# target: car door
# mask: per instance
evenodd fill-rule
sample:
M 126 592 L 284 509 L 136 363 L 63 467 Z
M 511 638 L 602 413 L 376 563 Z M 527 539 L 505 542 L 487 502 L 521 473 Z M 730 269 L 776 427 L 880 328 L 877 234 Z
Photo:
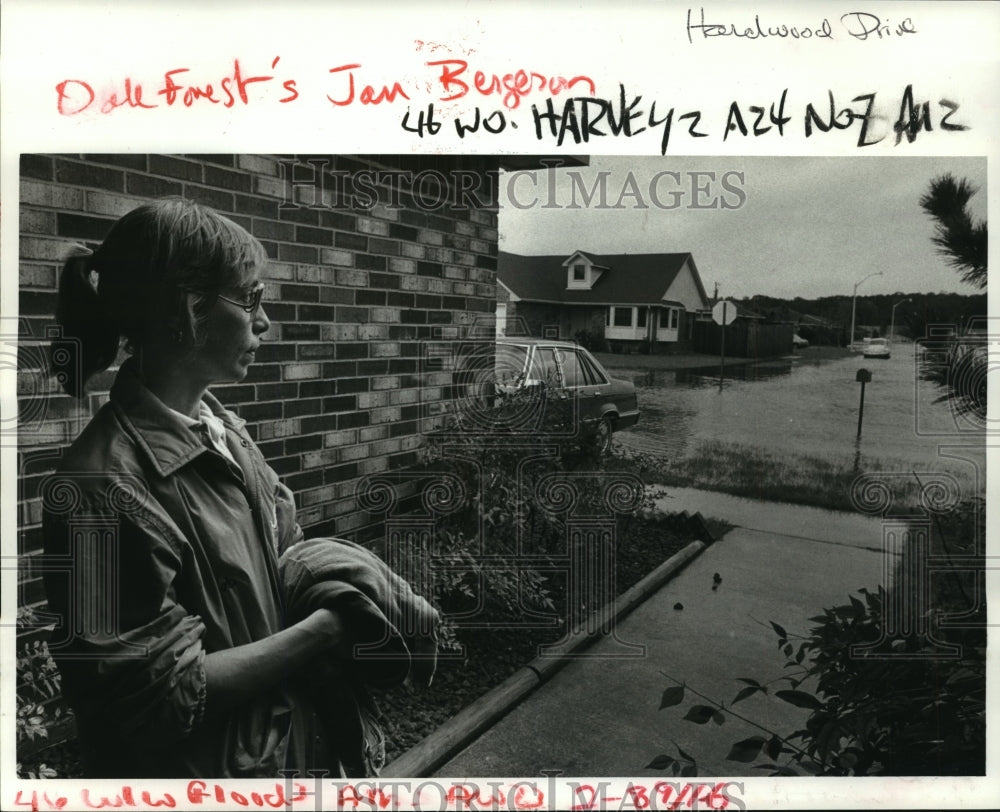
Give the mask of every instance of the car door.
M 586 422 L 597 421 L 601 416 L 603 389 L 607 382 L 583 351 L 578 349 L 564 349 L 559 352 L 564 384 L 568 393 L 576 399 L 579 420 Z

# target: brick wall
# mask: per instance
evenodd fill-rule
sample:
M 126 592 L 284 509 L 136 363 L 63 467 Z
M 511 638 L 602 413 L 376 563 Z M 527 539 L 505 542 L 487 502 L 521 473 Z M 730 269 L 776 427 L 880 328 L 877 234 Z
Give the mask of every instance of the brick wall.
M 30 562 L 41 551 L 39 482 L 107 395 L 114 371 L 98 376 L 82 403 L 64 396 L 42 368 L 46 331 L 53 323 L 57 274 L 69 242 L 97 245 L 117 217 L 152 197 L 177 194 L 207 204 L 236 221 L 261 240 L 272 260 L 265 278 L 265 303 L 272 325 L 245 382 L 212 388 L 222 401 L 248 421 L 249 429 L 273 467 L 296 494 L 300 521 L 309 534 L 364 539 L 374 520 L 359 507 L 355 489 L 364 475 L 406 467 L 415 461 L 422 433 L 433 425 L 451 397 L 450 374 L 423 363 L 427 341 L 462 337 L 471 325 L 490 321 L 496 302 L 497 209 L 490 183 L 497 159 L 460 157 L 197 155 L 120 155 L 24 155 L 21 159 L 19 342 L 19 551 L 22 555 L 22 603 L 34 604 L 44 597 Z M 381 171 L 374 195 L 350 189 L 350 178 Z

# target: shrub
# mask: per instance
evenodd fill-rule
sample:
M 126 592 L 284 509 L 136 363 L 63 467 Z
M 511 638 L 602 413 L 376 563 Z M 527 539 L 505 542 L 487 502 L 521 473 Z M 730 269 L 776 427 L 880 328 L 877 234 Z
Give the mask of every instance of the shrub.
M 461 505 L 435 522 L 435 565 L 432 575 L 436 602 L 446 613 L 459 614 L 476 609 L 475 623 L 502 626 L 520 622 L 532 614 L 572 623 L 595 606 L 557 606 L 563 597 L 559 579 L 550 579 L 545 572 L 565 568 L 568 542 L 566 524 L 570 504 L 574 513 L 606 517 L 618 515 L 619 522 L 642 505 L 645 495 L 638 478 L 605 470 L 593 433 L 578 426 L 572 400 L 553 396 L 543 387 L 531 387 L 474 408 L 449 413 L 443 428 L 428 437 L 425 463 L 428 471 L 448 472 L 467 486 Z M 623 509 L 617 513 L 609 507 L 607 492 L 612 483 L 638 483 L 620 502 Z

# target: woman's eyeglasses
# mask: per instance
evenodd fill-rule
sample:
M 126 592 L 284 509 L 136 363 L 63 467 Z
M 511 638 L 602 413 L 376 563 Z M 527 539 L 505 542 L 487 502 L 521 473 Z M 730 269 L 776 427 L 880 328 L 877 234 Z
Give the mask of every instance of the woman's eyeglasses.
M 218 298 L 235 305 L 251 315 L 256 315 L 261 303 L 265 285 L 261 283 L 251 292 L 249 301 L 244 302 L 232 299 L 219 294 Z

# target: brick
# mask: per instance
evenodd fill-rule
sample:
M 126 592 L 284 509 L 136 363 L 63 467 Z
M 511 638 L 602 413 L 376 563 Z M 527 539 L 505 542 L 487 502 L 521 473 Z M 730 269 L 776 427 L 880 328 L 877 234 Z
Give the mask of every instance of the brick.
M 298 358 L 301 360 L 334 358 L 335 354 L 335 346 L 332 344 L 300 344 L 298 347 Z
M 184 185 L 184 197 L 215 209 L 223 213 L 234 211 L 234 198 L 231 192 L 223 191 L 204 186 L 199 186 L 189 183 Z
M 388 438 L 390 431 L 390 426 L 381 423 L 380 425 L 368 427 L 360 430 L 359 439 L 363 442 L 370 442 Z
M 418 238 L 420 243 L 426 246 L 439 246 L 443 244 L 443 235 L 438 232 L 425 229 L 420 229 Z
M 309 243 L 318 246 L 328 246 L 332 245 L 333 232 L 327 229 L 317 228 L 309 226 L 297 225 L 295 228 L 295 241 L 301 243 Z
M 355 292 L 358 288 L 349 288 L 325 286 L 320 288 L 320 302 L 327 304 L 351 305 L 355 304 Z
M 335 232 L 334 241 L 334 245 L 339 248 L 349 249 L 358 252 L 363 252 L 367 251 L 367 245 L 368 241 L 366 237 L 350 233 L 340 232 Z
M 235 166 L 235 155 L 227 154 L 206 153 L 202 154 L 192 154 L 188 156 L 195 159 L 203 163 L 209 163 L 229 167 Z
M 299 380 L 314 379 L 320 376 L 321 369 L 319 363 L 289 363 L 282 366 L 282 380 Z
M 119 170 L 97 165 L 75 162 L 59 159 L 55 165 L 57 182 L 69 185 L 97 188 L 118 192 L 124 191 L 124 172 Z
M 366 459 L 369 455 L 369 447 L 364 444 L 357 445 L 345 447 L 339 450 L 340 457 L 343 462 L 348 462 Z
M 147 168 L 147 156 L 143 154 L 117 153 L 104 153 L 102 154 L 86 154 L 82 155 L 82 159 L 91 163 L 108 165 L 145 172 Z
M 358 217 L 356 221 L 356 229 L 360 232 L 366 234 L 384 237 L 389 236 L 389 227 L 388 223 L 368 218 Z
M 320 331 L 321 339 L 325 341 L 356 341 L 359 337 L 359 328 L 358 324 L 342 323 L 342 316 L 346 315 L 343 311 L 349 309 L 345 308 L 340 308 L 338 312 L 337 323 L 319 325 Z
M 359 254 L 355 256 L 355 266 L 360 269 L 380 271 L 385 271 L 387 267 L 387 258 L 382 256 L 375 256 L 368 254 Z
M 23 178 L 33 178 L 41 180 L 52 180 L 54 175 L 53 163 L 52 159 L 41 155 L 23 154 L 20 157 L 20 176 Z
M 385 291 L 381 290 L 372 290 L 360 288 L 354 294 L 355 305 L 364 306 L 383 306 L 387 304 L 387 295 Z
M 52 239 L 47 239 L 40 237 L 21 237 L 19 243 L 19 255 L 22 260 L 43 260 L 61 263 L 67 255 L 69 246 L 66 240 Z
M 387 459 L 383 458 L 376 458 L 362 461 L 358 465 L 358 470 L 360 474 L 367 475 L 382 472 L 389 469 L 389 463 Z
M 335 269 L 324 267 L 320 265 L 297 265 L 295 269 L 295 278 L 301 282 L 325 285 L 331 285 L 335 284 Z
M 385 359 L 369 359 L 365 360 L 358 360 L 356 364 L 358 375 L 369 377 L 375 375 L 380 375 L 388 373 L 388 361 Z
M 320 336 L 320 326 L 315 324 L 286 323 L 282 325 L 282 336 L 284 340 L 301 341 L 319 340 Z
M 318 260 L 318 255 L 317 248 L 310 246 L 283 242 L 278 245 L 278 258 L 281 260 L 302 263 L 308 263 L 315 264 Z
M 329 448 L 341 447 L 355 444 L 358 439 L 358 432 L 353 430 L 348 430 L 344 431 L 338 431 L 328 432 L 323 435 L 323 443 L 324 447 Z
M 372 390 L 377 391 L 395 389 L 399 387 L 399 378 L 395 376 L 376 376 L 371 379 L 371 386 Z
M 149 155 L 149 173 L 161 175 L 185 181 L 201 182 L 204 176 L 202 164 L 193 161 L 185 160 L 176 157 L 160 155 Z
M 365 341 L 370 340 L 384 339 L 388 338 L 388 325 L 380 324 L 366 324 L 356 327 L 356 337 L 361 340 Z
M 401 419 L 401 412 L 399 407 L 393 406 L 388 406 L 383 408 L 373 409 L 370 414 L 370 419 L 371 423 L 381 423 L 397 421 Z
M 309 226 L 317 226 L 319 222 L 319 213 L 317 210 L 300 205 L 287 205 L 283 204 L 279 206 L 279 218 L 284 221 L 288 221 Z
M 388 392 L 383 391 L 379 392 L 374 392 L 359 394 L 357 398 L 357 406 L 361 409 L 375 409 L 389 406 L 389 397 Z
M 298 419 L 285 419 L 267 423 L 260 423 L 258 426 L 259 436 L 261 440 L 265 440 L 296 436 L 302 432 L 302 427 L 305 421 Z
M 22 205 L 29 204 L 71 210 L 83 210 L 84 194 L 82 190 L 32 181 L 22 180 L 19 185 L 20 193 L 20 201 Z
M 415 302 L 415 298 L 413 294 L 390 291 L 387 293 L 386 304 L 391 307 L 408 308 L 414 307 Z
M 336 358 L 339 360 L 364 358 L 368 357 L 368 343 L 347 343 L 345 342 L 336 344 Z
M 284 443 L 286 453 L 291 454 L 318 450 L 323 447 L 323 438 L 319 435 L 305 435 L 307 436 L 286 439 Z
M 363 287 L 367 287 L 369 283 L 369 275 L 363 270 L 357 270 L 342 268 L 336 269 L 336 279 L 338 285 Z
M 291 281 L 295 278 L 296 273 L 294 264 L 274 261 L 268 263 L 264 273 L 265 278 L 270 280 Z
M 233 195 L 234 205 L 234 211 L 258 217 L 269 218 L 275 220 L 278 218 L 279 207 L 276 201 L 260 197 L 238 194 Z
M 349 267 L 354 266 L 354 255 L 349 251 L 326 248 L 321 248 L 320 256 L 322 264 Z
M 370 380 L 366 377 L 361 377 L 357 378 L 344 378 L 336 380 L 336 393 L 340 395 L 364 392 L 368 391 L 370 387 Z
M 352 412 L 350 413 L 343 413 L 336 416 L 336 428 L 341 429 L 364 427 L 370 424 L 370 418 L 368 412 Z
M 378 322 L 400 322 L 400 312 L 398 308 L 372 308 L 370 314 L 371 321 Z
M 375 358 L 380 358 L 397 357 L 401 354 L 399 342 L 376 342 L 371 345 L 370 352 L 371 356 Z
M 356 398 L 353 396 L 338 396 L 334 397 L 323 398 L 322 405 L 324 414 L 337 414 L 356 410 Z
M 250 233 L 261 239 L 268 239 L 278 241 L 294 241 L 295 229 L 294 225 L 273 220 L 255 217 L 252 219 Z
M 318 304 L 303 304 L 297 306 L 298 314 L 299 319 L 303 321 L 316 321 L 320 322 L 331 321 L 334 319 L 335 310 L 334 306 Z
M 125 191 L 130 194 L 153 198 L 181 194 L 183 188 L 181 182 L 151 176 L 128 173 L 126 177 L 126 186 Z
M 86 210 L 94 214 L 101 214 L 116 217 L 120 217 L 139 206 L 149 202 L 144 198 L 98 192 L 86 192 Z
M 305 398 L 302 397 L 288 401 L 284 404 L 286 417 L 292 417 L 313 416 L 321 413 L 323 409 L 322 404 L 322 400 L 318 398 Z
M 284 302 L 298 302 L 313 303 L 318 302 L 319 294 L 319 288 L 313 285 L 282 284 L 280 287 L 280 299 Z
M 335 498 L 335 488 L 332 484 L 318 488 L 303 491 L 298 494 L 298 500 L 300 505 L 307 506 L 316 504 L 320 504 L 331 501 Z
M 110 230 L 115 220 L 108 218 L 101 218 L 84 215 L 68 213 L 58 213 L 57 218 L 58 232 L 60 236 L 86 240 L 102 241 Z
M 288 200 L 285 196 L 290 185 L 278 178 L 267 178 L 257 177 L 254 184 L 256 188 L 254 190 L 257 194 L 277 198 L 280 200 Z
M 401 244 L 401 255 L 415 259 L 424 259 L 426 252 L 424 246 L 418 243 L 405 242 Z
M 57 217 L 56 213 L 22 206 L 19 213 L 19 229 L 21 234 L 32 234 L 50 236 L 55 236 L 57 232 L 56 227 Z
M 241 169 L 259 174 L 274 176 L 279 176 L 280 171 L 278 162 L 274 160 L 254 155 L 248 155 L 242 154 L 237 156 L 237 166 Z
M 406 242 L 416 242 L 418 237 L 418 230 L 412 227 L 393 223 L 389 227 L 388 236 Z
M 372 237 L 369 240 L 369 251 L 374 254 L 378 254 L 394 256 L 400 254 L 399 242 Z
M 309 433 L 320 432 L 325 432 L 345 427 L 340 425 L 340 420 L 343 415 L 327 413 L 313 417 L 305 417 L 301 419 L 302 430 Z
M 205 171 L 204 182 L 209 185 L 240 192 L 248 193 L 252 191 L 252 177 L 244 172 L 225 169 L 211 165 L 205 165 Z
M 38 265 L 23 263 L 19 266 L 19 286 L 23 288 L 42 288 L 48 290 L 54 290 L 56 286 L 56 279 L 57 273 L 55 267 L 50 265 Z

